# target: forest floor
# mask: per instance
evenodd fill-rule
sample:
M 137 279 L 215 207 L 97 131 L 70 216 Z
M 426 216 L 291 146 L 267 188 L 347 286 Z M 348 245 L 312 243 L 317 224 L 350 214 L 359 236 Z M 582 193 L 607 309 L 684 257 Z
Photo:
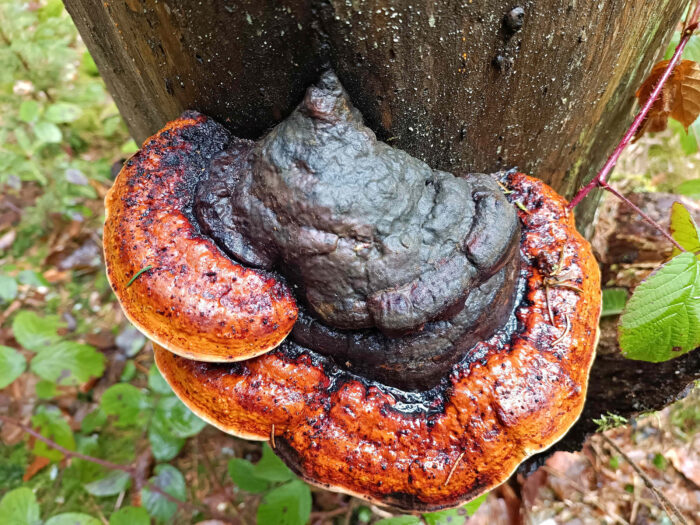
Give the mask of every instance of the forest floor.
M 3 47 L 0 60 L 0 346 L 18 350 L 30 366 L 0 392 L 0 415 L 14 418 L 75 449 L 121 463 L 145 457 L 147 476 L 155 463 L 171 464 L 184 476 L 186 497 L 198 510 L 180 506 L 168 522 L 190 524 L 223 514 L 231 517 L 231 523 L 254 524 L 262 493 L 237 488 L 230 474 L 232 457 L 256 462 L 262 454 L 261 444 L 234 438 L 208 426 L 170 441 L 150 425 L 168 399 L 153 368 L 150 344 L 126 321 L 106 281 L 101 250 L 102 201 L 120 164 L 135 148 L 60 2 L 44 1 L 27 10 L 24 3 L 4 3 L 4 20 L 15 20 L 17 28 L 1 27 L 4 40 L 18 44 Z M 508 484 L 491 492 L 468 524 L 673 523 L 632 465 L 599 436 L 593 436 L 578 453 L 557 452 L 530 477 L 515 476 Z M 700 523 L 700 391 L 696 388 L 689 396 L 662 411 L 637 419 L 605 433 L 685 515 L 690 523 Z M 140 492 L 126 486 L 113 490 L 84 489 L 105 474 L 77 460 L 47 454 L 17 426 L 0 425 L 0 496 L 19 486 L 28 486 L 37 494 L 44 516 L 70 511 L 90 513 L 106 524 L 115 509 L 140 502 Z M 611 183 L 628 192 L 673 191 L 682 182 L 700 177 L 700 156 L 676 128 L 641 140 L 627 151 Z M 51 343 L 81 345 L 95 349 L 105 367 L 96 380 L 69 382 L 31 365 L 35 353 L 22 346 L 18 316 L 28 312 L 29 334 L 43 334 Z M 311 524 L 370 524 L 393 515 L 384 510 L 347 496 L 312 488 Z M 104 405 L 103 393 L 121 383 L 132 385 L 143 394 L 138 410 L 149 416 L 128 426 Z M 632 287 L 650 270 L 649 262 L 626 261 L 625 265 L 612 265 L 606 285 Z M 615 205 L 603 205 L 598 219 L 601 225 L 614 219 Z M 614 331 L 616 316 L 605 317 L 602 328 Z M 157 444 L 171 452 L 156 458 L 152 450 Z M 464 523 L 464 517 L 456 515 L 450 521 L 422 523 Z M 31 70 L 33 59 L 42 63 L 41 70 Z M 209 525 L 227 522 L 208 520 Z

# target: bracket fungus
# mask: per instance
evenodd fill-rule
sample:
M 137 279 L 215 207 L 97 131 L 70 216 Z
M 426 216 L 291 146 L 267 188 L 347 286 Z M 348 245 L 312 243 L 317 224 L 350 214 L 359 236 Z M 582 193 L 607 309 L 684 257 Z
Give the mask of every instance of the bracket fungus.
M 296 111 L 257 142 L 232 137 L 222 125 L 190 110 L 149 139 L 125 165 L 106 199 L 105 255 L 109 280 L 128 318 L 154 342 L 156 364 L 177 395 L 200 417 L 228 433 L 251 439 L 270 440 L 276 453 L 298 474 L 312 483 L 406 511 L 424 511 L 456 506 L 504 482 L 524 459 L 549 447 L 566 433 L 582 411 L 590 367 L 594 358 L 600 302 L 599 270 L 587 242 L 578 234 L 564 199 L 543 182 L 518 172 L 454 175 L 442 172 L 380 141 L 367 129 L 335 76 L 328 72 L 308 92 Z

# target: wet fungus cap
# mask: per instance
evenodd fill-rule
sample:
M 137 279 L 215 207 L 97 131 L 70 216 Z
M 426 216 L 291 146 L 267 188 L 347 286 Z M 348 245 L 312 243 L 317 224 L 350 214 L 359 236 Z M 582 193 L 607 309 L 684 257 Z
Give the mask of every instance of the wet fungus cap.
M 428 388 L 437 384 L 472 345 L 499 330 L 510 316 L 518 282 L 520 228 L 515 211 L 492 176 L 475 173 L 462 177 L 434 170 L 421 161 L 378 140 L 364 124 L 334 74 L 326 73 L 293 113 L 257 143 L 235 139 L 214 159 L 198 186 L 193 208 L 201 228 L 233 259 L 264 270 L 274 270 L 295 286 L 297 298 L 304 313 L 291 338 L 308 348 L 330 356 L 350 370 L 394 386 L 411 389 Z
M 412 512 L 460 505 L 505 481 L 524 459 L 559 440 L 580 415 L 595 349 L 600 302 L 599 271 L 588 244 L 577 232 L 564 200 L 543 182 L 519 173 L 455 176 L 434 169 L 376 140 L 332 74 L 326 74 L 291 115 L 257 143 L 231 137 L 221 125 L 190 111 L 146 141 L 141 151 L 127 162 L 106 200 L 105 251 L 109 279 L 128 317 L 154 341 L 156 363 L 173 390 L 200 417 L 227 432 L 250 439 L 270 439 L 276 452 L 301 476 L 313 483 Z

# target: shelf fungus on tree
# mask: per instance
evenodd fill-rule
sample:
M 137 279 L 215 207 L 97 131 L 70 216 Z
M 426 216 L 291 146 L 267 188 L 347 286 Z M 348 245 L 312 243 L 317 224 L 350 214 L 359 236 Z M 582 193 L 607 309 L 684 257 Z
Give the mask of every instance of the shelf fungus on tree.
M 330 71 L 308 92 L 296 111 L 257 142 L 231 137 L 224 127 L 197 113 L 189 111 L 149 139 L 126 164 L 106 199 L 105 252 L 109 279 L 129 319 L 154 341 L 156 364 L 175 392 L 198 416 L 225 431 L 249 439 L 270 439 L 276 453 L 299 475 L 313 483 L 407 511 L 431 510 L 459 505 L 504 482 L 524 459 L 550 446 L 564 435 L 581 412 L 596 344 L 600 306 L 599 271 L 588 244 L 577 232 L 564 200 L 542 182 L 517 172 L 457 176 L 433 169 L 405 153 L 377 140 Z

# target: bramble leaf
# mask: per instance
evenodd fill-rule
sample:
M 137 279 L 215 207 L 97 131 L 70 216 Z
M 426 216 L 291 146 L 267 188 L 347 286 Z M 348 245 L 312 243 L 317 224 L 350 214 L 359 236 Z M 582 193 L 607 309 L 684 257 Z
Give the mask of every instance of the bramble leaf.
M 108 415 L 117 416 L 114 426 L 121 427 L 126 427 L 135 425 L 146 421 L 141 417 L 143 412 L 147 409 L 149 405 L 147 397 L 141 390 L 134 386 L 126 383 L 121 383 L 110 386 L 105 392 L 101 398 L 100 405 L 103 411 Z
M 671 209 L 670 230 L 673 237 L 685 250 L 692 253 L 696 253 L 700 251 L 700 231 L 692 216 L 685 206 L 679 202 L 674 202 Z M 682 252 L 674 246 L 673 251 L 673 257 Z
M 608 288 L 602 290 L 602 296 L 603 304 L 601 314 L 602 317 L 620 314 L 624 309 L 628 295 L 627 290 L 623 288 Z
M 89 515 L 81 513 L 70 512 L 57 515 L 49 519 L 45 523 L 45 525 L 102 525 L 99 520 Z
M 150 517 L 145 508 L 129 506 L 121 509 L 115 512 L 110 516 L 109 525 L 150 525 Z
M 257 521 L 259 525 L 305 525 L 309 520 L 311 509 L 311 494 L 309 486 L 300 480 L 293 480 L 272 490 L 265 495 L 257 510 Z
M 16 297 L 18 292 L 18 288 L 17 281 L 13 278 L 9 276 L 0 274 L 0 302 L 7 302 L 12 301 Z
M 143 505 L 151 516 L 159 520 L 166 522 L 172 518 L 177 510 L 177 504 L 167 499 L 162 495 L 150 489 L 149 485 L 153 484 L 162 490 L 177 499 L 184 501 L 186 497 L 186 489 L 184 477 L 179 470 L 172 466 L 166 464 L 162 464 L 155 467 L 154 471 L 156 476 L 150 478 L 149 483 L 141 492 Z
M 40 514 L 40 509 L 35 494 L 28 488 L 24 487 L 20 487 L 5 494 L 0 502 L 0 522 L 15 525 L 38 525 L 41 523 Z
M 256 477 L 254 471 L 254 465 L 250 462 L 241 458 L 231 458 L 228 463 L 228 471 L 231 478 L 238 488 L 244 491 L 252 493 L 260 493 L 266 491 L 271 484 L 267 481 Z
M 105 477 L 84 485 L 85 490 L 90 494 L 94 496 L 111 496 L 116 495 L 125 490 L 128 486 L 131 478 L 128 472 L 116 470 L 108 473 Z
M 26 361 L 23 355 L 15 349 L 0 345 L 0 389 L 4 388 L 10 384 L 22 374 L 26 368 Z
M 187 438 L 196 435 L 206 426 L 205 422 L 193 413 L 175 396 L 170 396 L 160 400 L 155 412 L 155 419 L 161 419 L 165 427 L 169 429 L 170 433 L 176 437 L 183 438 Z
M 483 494 L 477 498 L 467 503 L 464 507 L 466 511 L 468 516 L 473 516 L 476 512 L 487 499 L 488 494 Z
M 92 346 L 69 341 L 63 341 L 53 345 L 50 349 L 38 353 L 31 361 L 30 366 L 33 372 L 43 379 L 62 385 L 75 385 L 84 383 L 94 377 L 100 377 L 104 371 L 105 363 L 105 357 Z
M 69 450 L 75 450 L 76 446 L 75 438 L 70 427 L 57 408 L 40 406 L 37 412 L 32 418 L 32 424 L 39 432 L 43 436 Z M 41 441 L 36 440 L 33 449 L 33 453 L 38 456 L 45 457 L 53 461 L 60 461 L 64 456 L 62 452 L 50 447 Z
M 149 425 L 148 432 L 148 438 L 151 445 L 151 449 L 156 460 L 161 461 L 168 461 L 174 458 L 180 451 L 185 443 L 185 439 L 173 435 L 171 431 L 171 427 L 160 418 L 153 417 Z
M 295 478 L 295 475 L 273 451 L 266 443 L 262 451 L 262 457 L 254 467 L 254 474 L 257 478 L 273 482 L 284 482 Z
M 421 525 L 421 520 L 419 517 L 406 515 L 407 516 L 400 516 L 388 518 L 383 519 L 376 522 L 375 525 Z
M 700 179 L 692 179 L 694 180 L 689 180 L 682 183 L 676 188 L 676 193 L 700 200 Z
M 58 316 L 52 315 L 41 317 L 35 313 L 30 311 L 21 311 L 14 317 L 12 325 L 13 334 L 18 343 L 27 349 L 36 352 L 42 351 L 50 345 L 57 342 L 61 339 L 56 331 L 63 325 Z
M 627 358 L 652 362 L 661 362 L 680 356 L 700 345 L 700 261 L 691 253 L 681 253 L 659 268 L 637 287 L 629 301 L 620 321 L 619 332 L 619 342 L 623 353 Z

